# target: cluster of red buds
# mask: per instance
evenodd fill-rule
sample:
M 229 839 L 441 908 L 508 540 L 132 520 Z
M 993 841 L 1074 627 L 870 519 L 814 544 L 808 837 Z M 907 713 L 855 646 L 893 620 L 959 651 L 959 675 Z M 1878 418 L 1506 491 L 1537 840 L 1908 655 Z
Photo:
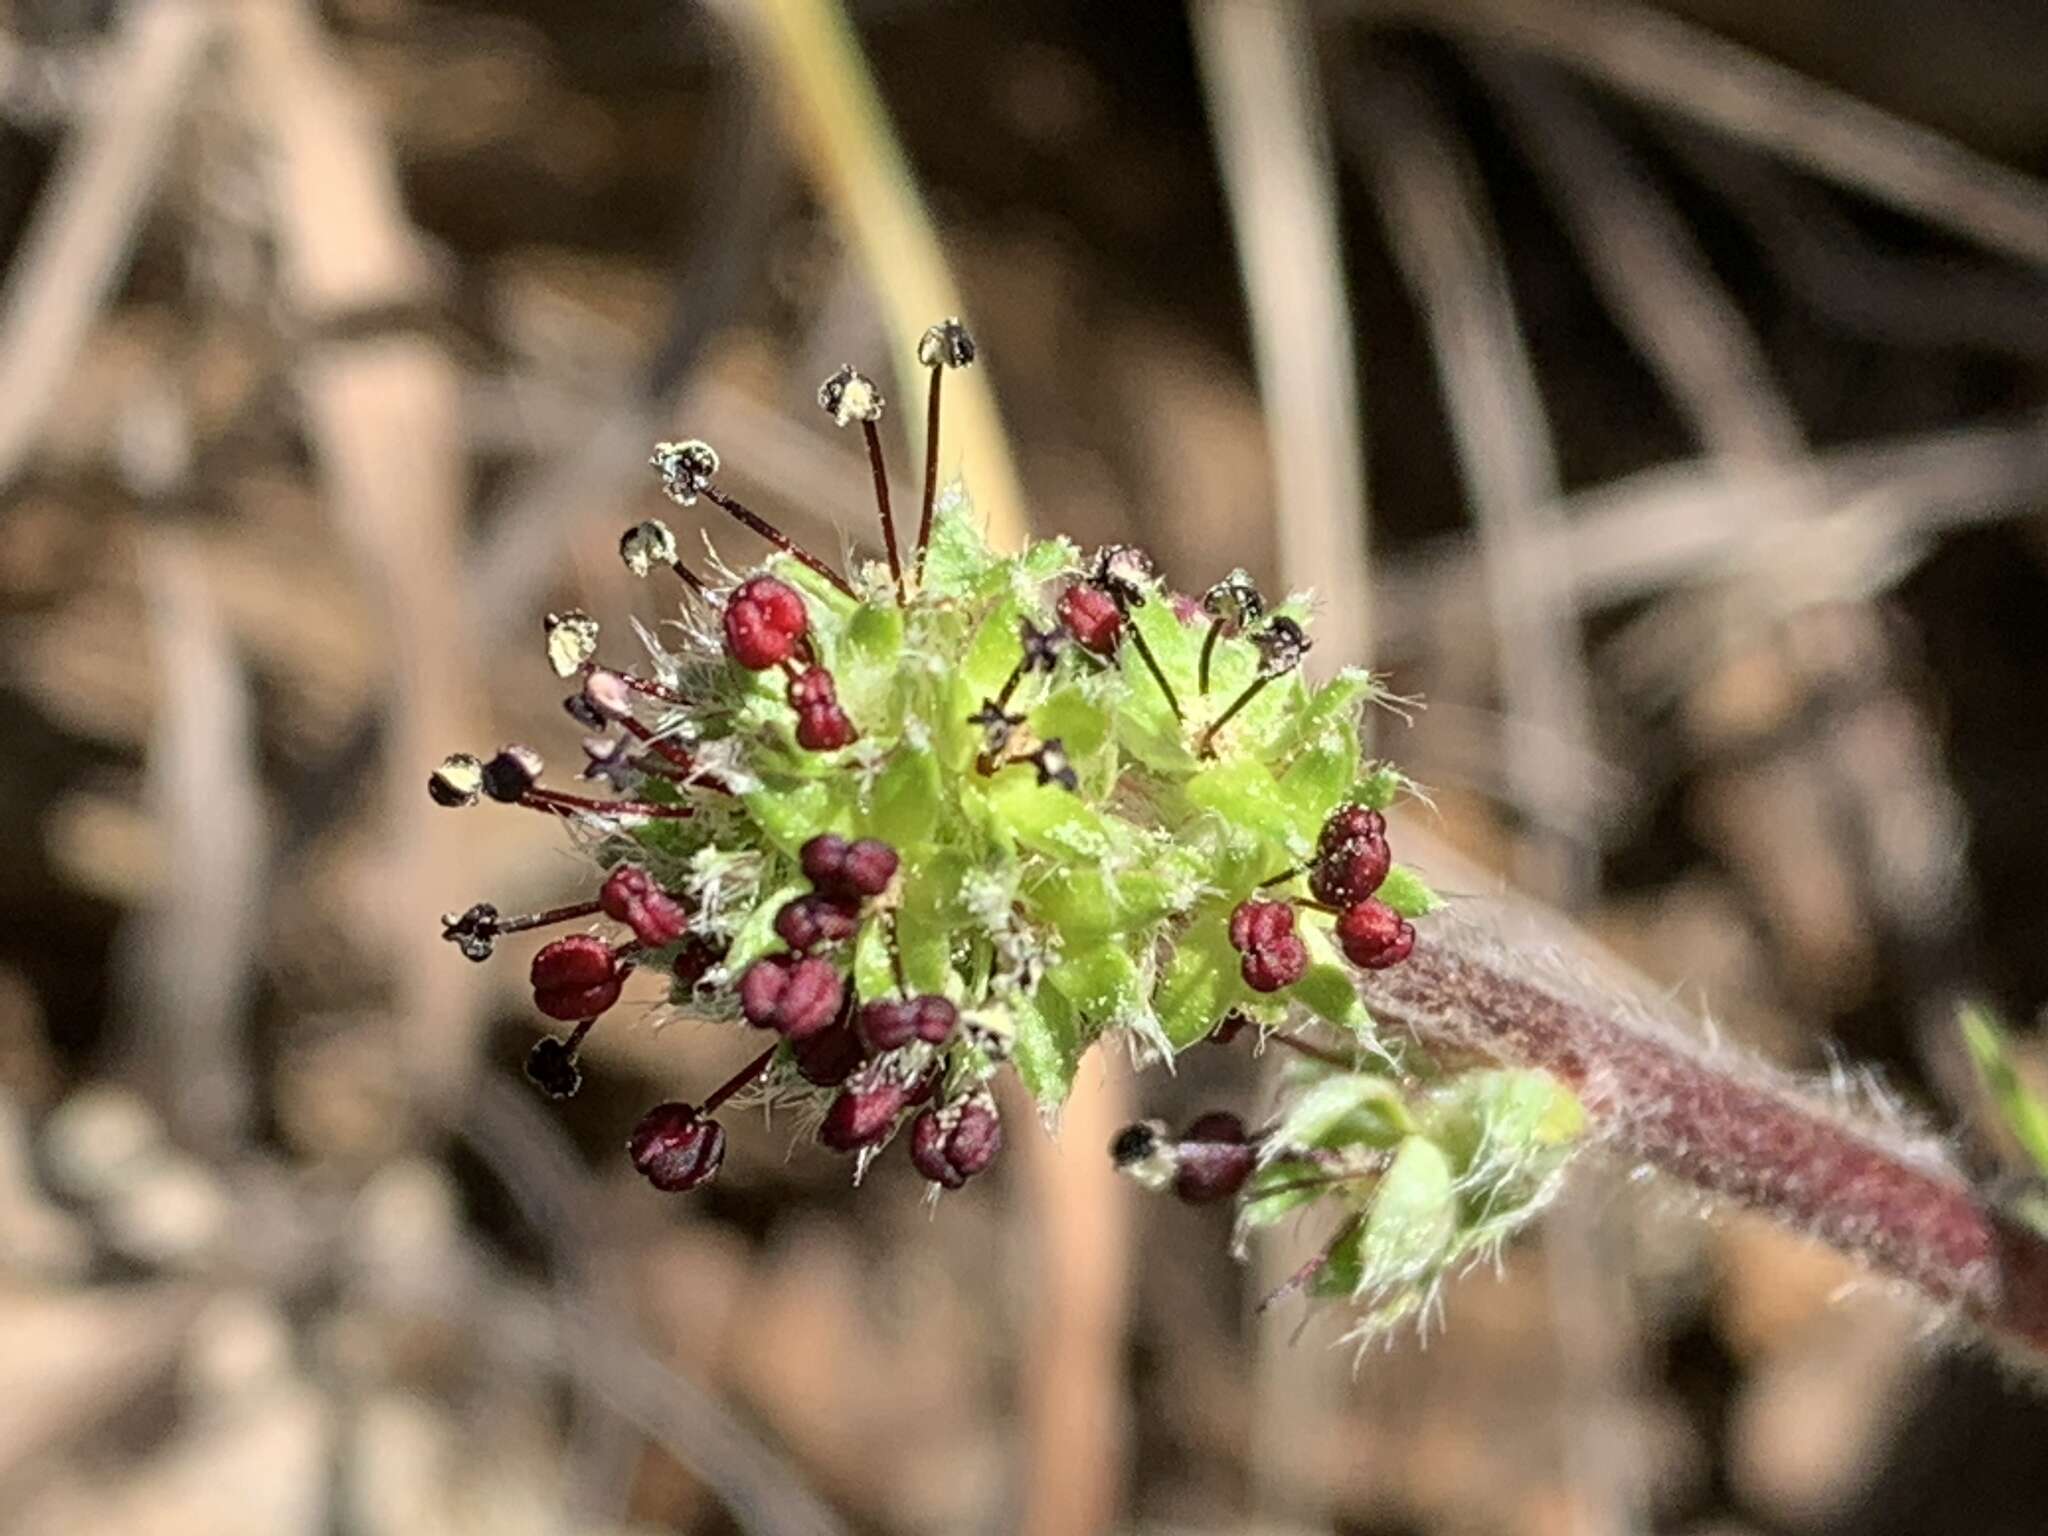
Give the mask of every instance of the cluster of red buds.
M 578 925 L 539 948 L 529 976 L 536 1009 L 569 1027 L 532 1047 L 526 1070 L 550 1096 L 577 1092 L 585 1043 L 636 972 L 666 976 L 670 1003 L 772 1036 L 751 1062 L 700 1101 L 657 1104 L 631 1132 L 630 1161 L 658 1189 L 690 1190 L 717 1174 L 727 1145 L 717 1112 L 738 1095 L 811 1107 L 817 1142 L 865 1162 L 901 1133 L 916 1171 L 938 1188 L 956 1189 L 992 1164 L 1004 1137 L 989 1083 L 1009 1065 L 1048 1109 L 1060 1101 L 1088 1044 L 1114 1028 L 1173 1050 L 1236 1032 L 1250 1012 L 1267 1032 L 1299 1001 L 1342 1031 L 1370 1028 L 1334 957 L 1377 969 L 1406 957 L 1416 933 L 1378 893 L 1392 866 L 1379 806 L 1395 792 L 1362 761 L 1355 718 L 1373 690 L 1362 672 L 1314 686 L 1303 677 L 1305 603 L 1271 611 L 1252 580 L 1237 571 L 1196 600 L 1171 590 L 1142 549 L 1114 544 L 1085 557 L 1064 539 L 991 550 L 961 496 L 940 506 L 936 431 L 942 379 L 976 355 L 966 331 L 952 320 L 932 328 L 917 353 L 929 385 L 923 508 L 914 543 L 899 545 L 880 430 L 885 400 L 873 379 L 845 367 L 823 382 L 817 402 L 841 428 L 858 424 L 872 474 L 886 563 L 836 571 L 725 490 L 717 453 L 699 440 L 659 444 L 650 459 L 671 502 L 715 506 L 775 552 L 728 583 L 694 571 L 659 519 L 626 531 L 619 555 L 638 577 L 672 572 L 685 588 L 680 622 L 643 633 L 652 666 L 635 670 L 600 661 L 598 623 L 578 610 L 548 615 L 545 651 L 584 737 L 581 776 L 610 792 L 556 787 L 532 747 L 445 759 L 427 786 L 439 805 L 511 804 L 570 822 L 604 870 L 590 899 L 516 918 L 483 903 L 444 920 L 444 935 L 472 960 L 486 960 L 500 937 L 550 925 Z M 1157 1174 L 1188 1200 L 1221 1200 L 1242 1186 L 1259 1146 L 1234 1115 L 1209 1114 L 1176 1137 L 1146 1125 L 1118 1142 L 1118 1162 Z M 1253 879 L 1314 847 L 1313 859 L 1252 889 Z

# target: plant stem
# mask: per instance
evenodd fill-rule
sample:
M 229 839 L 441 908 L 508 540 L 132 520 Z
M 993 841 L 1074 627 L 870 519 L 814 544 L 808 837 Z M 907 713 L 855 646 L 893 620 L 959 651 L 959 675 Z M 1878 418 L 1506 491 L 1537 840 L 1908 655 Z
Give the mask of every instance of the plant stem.
M 1934 1147 L 1880 1121 L 1857 1122 L 1847 1109 L 1809 1096 L 1788 1078 L 1763 1065 L 1657 1026 L 1624 1000 L 1586 997 L 1533 980 L 1516 957 L 1454 920 L 1431 923 L 1409 961 L 1366 978 L 1361 992 L 1377 1018 L 1442 1056 L 1485 1059 L 1548 1070 L 1577 1091 L 1605 1146 L 1705 1190 L 1758 1210 L 1956 1306 L 1988 1329 L 2048 1354 L 2048 1241 L 1982 1201 Z
M 710 1116 L 729 1099 L 756 1080 L 766 1071 L 780 1047 L 779 1044 L 770 1046 L 707 1096 L 699 1108 L 700 1115 Z

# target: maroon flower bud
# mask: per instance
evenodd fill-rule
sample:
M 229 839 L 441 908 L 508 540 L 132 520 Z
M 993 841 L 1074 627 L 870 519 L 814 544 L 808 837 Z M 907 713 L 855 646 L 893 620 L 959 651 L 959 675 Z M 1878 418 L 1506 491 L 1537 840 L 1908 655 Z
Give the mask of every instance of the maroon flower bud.
M 876 1144 L 886 1138 L 909 1099 L 909 1088 L 888 1078 L 874 1077 L 867 1081 L 848 1084 L 831 1104 L 817 1134 L 822 1144 L 836 1151 L 851 1152 Z
M 867 1049 L 854 1029 L 844 1024 L 836 1024 L 806 1038 L 792 1042 L 791 1051 L 798 1072 L 807 1081 L 820 1087 L 835 1087 L 844 1083 L 867 1058 Z
M 796 898 L 786 903 L 778 913 L 774 925 L 776 933 L 792 951 L 805 952 L 824 944 L 836 943 L 852 937 L 857 932 L 859 919 L 856 911 L 829 897 L 814 894 Z
M 1337 920 L 1335 934 L 1348 959 L 1354 964 L 1369 970 L 1385 969 L 1406 959 L 1413 950 L 1416 936 L 1413 925 L 1380 900 L 1368 899 L 1347 907 Z
M 820 893 L 852 906 L 863 898 L 883 894 L 901 863 L 894 847 L 878 839 L 863 839 L 850 843 L 834 834 L 822 834 L 809 840 L 800 851 L 799 858 L 803 872 Z
M 628 924 L 641 944 L 650 948 L 664 947 L 680 939 L 687 929 L 688 912 L 684 905 L 660 887 L 649 872 L 637 866 L 621 865 L 610 871 L 597 897 L 602 911 L 614 920 Z
M 1058 600 L 1057 611 L 1058 617 L 1080 646 L 1096 655 L 1108 657 L 1115 654 L 1123 625 L 1123 616 L 1115 601 L 1106 593 L 1092 586 L 1075 585 L 1069 587 Z
M 1385 820 L 1379 812 L 1364 806 L 1354 804 L 1341 807 L 1331 814 L 1320 831 L 1319 851 L 1326 854 L 1352 842 L 1384 840 Z
M 772 1028 L 794 1042 L 823 1031 L 835 1021 L 844 998 L 844 981 L 833 964 L 819 957 L 770 956 L 750 966 L 740 980 L 739 992 L 743 1014 L 755 1027 Z
M 1299 980 L 1307 969 L 1308 957 L 1306 946 L 1298 936 L 1288 934 L 1245 953 L 1241 961 L 1241 974 L 1247 986 L 1260 993 L 1277 992 Z
M 789 681 L 786 692 L 787 701 L 792 708 L 800 712 L 837 705 L 836 682 L 832 673 L 823 667 L 813 666 L 793 676 Z
M 667 1192 L 685 1192 L 708 1182 L 719 1170 L 725 1151 L 725 1133 L 718 1121 L 706 1119 L 691 1105 L 672 1102 L 656 1106 L 637 1123 L 628 1140 L 628 1151 L 634 1167 L 658 1189 Z
M 790 659 L 807 632 L 809 620 L 801 598 L 795 589 L 773 576 L 760 576 L 745 582 L 733 594 L 724 612 L 723 625 L 728 653 L 741 666 L 756 672 L 778 666 Z
M 870 1049 L 879 1052 L 897 1049 L 909 1043 L 918 1036 L 918 1022 L 914 1002 L 883 997 L 869 1002 L 860 1009 L 857 1028 Z
M 1240 903 L 1232 912 L 1228 935 L 1232 947 L 1244 954 L 1294 935 L 1295 910 L 1289 903 L 1254 899 Z
M 592 935 L 571 935 L 548 943 L 533 958 L 530 975 L 536 1006 L 549 1017 L 574 1022 L 601 1014 L 616 1002 L 622 989 L 624 972 L 608 943 Z
M 927 1179 L 947 1189 L 956 1189 L 988 1166 L 1002 1147 L 1001 1123 L 992 1099 L 979 1093 L 959 1104 L 923 1110 L 912 1123 L 909 1152 L 914 1166 Z
M 1202 1115 L 1188 1127 L 1174 1148 L 1174 1192 L 1182 1201 L 1199 1204 L 1219 1201 L 1237 1194 L 1256 1164 L 1256 1149 L 1250 1144 L 1242 1121 L 1233 1113 L 1218 1111 Z
M 858 738 L 858 732 L 844 710 L 835 703 L 803 709 L 799 712 L 795 734 L 799 745 L 807 750 L 828 751 L 848 746 Z
M 958 1013 L 954 1004 L 946 998 L 936 995 L 925 995 L 914 1000 L 912 1005 L 917 1036 L 929 1044 L 940 1045 L 950 1039 L 958 1023 Z
M 1332 906 L 1347 906 L 1370 897 L 1384 881 L 1391 866 L 1391 849 L 1383 836 L 1357 838 L 1321 853 L 1310 871 L 1309 886 L 1316 899 Z
M 685 934 L 673 967 L 675 981 L 686 989 L 693 991 L 701 984 L 706 974 L 725 957 L 728 947 L 726 942 L 701 933 Z

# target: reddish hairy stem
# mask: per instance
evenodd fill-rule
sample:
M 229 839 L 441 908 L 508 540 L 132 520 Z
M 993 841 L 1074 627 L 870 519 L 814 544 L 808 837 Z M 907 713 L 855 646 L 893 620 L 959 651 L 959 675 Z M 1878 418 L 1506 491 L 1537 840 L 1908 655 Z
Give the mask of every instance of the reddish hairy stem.
M 1859 1127 L 1770 1070 L 1660 1029 L 1625 1005 L 1590 1001 L 1528 978 L 1506 952 L 1489 953 L 1454 922 L 1433 924 L 1409 961 L 1368 978 L 1361 990 L 1377 1018 L 1442 1054 L 1547 1069 L 1578 1091 L 1605 1144 L 1701 1189 L 1762 1211 L 1958 1307 L 1992 1331 L 2048 1354 L 2048 1242 L 1987 1205 L 1933 1151 L 1879 1125 Z

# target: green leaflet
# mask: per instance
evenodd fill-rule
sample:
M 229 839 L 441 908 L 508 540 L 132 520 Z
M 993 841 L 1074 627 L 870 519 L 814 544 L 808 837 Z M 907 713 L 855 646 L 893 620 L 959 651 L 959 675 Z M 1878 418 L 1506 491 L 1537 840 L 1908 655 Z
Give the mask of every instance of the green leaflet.
M 1068 1001 L 1053 988 L 1041 986 L 1031 998 L 1018 993 L 1007 1005 L 1013 1028 L 1012 1058 L 1024 1084 L 1044 1110 L 1056 1109 L 1069 1094 L 1076 1070 L 1088 1042 Z
M 1361 1073 L 1337 1073 L 1320 1079 L 1297 1097 L 1273 1134 L 1275 1143 L 1284 1147 L 1337 1148 L 1356 1145 L 1391 1147 L 1416 1129 L 1400 1090 L 1391 1080 Z

